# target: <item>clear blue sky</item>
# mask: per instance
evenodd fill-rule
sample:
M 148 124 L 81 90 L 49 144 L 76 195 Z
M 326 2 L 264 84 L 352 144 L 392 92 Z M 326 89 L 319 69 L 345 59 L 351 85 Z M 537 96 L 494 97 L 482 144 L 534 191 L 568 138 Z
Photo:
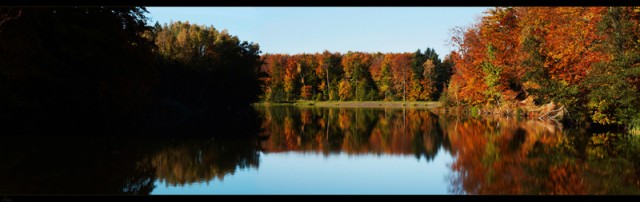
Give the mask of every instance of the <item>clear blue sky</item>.
M 230 34 L 238 36 L 241 40 L 258 43 L 263 53 L 313 53 L 328 50 L 334 52 L 360 51 L 369 52 L 412 52 L 418 49 L 423 50 L 428 47 L 434 48 L 441 58 L 453 49 L 448 43 L 451 36 L 450 30 L 456 26 L 467 26 L 473 23 L 488 8 L 482 7 L 350 7 L 221 7 L 148 7 L 150 23 L 160 22 L 162 24 L 180 20 L 197 24 L 212 25 L 219 30 L 227 29 Z

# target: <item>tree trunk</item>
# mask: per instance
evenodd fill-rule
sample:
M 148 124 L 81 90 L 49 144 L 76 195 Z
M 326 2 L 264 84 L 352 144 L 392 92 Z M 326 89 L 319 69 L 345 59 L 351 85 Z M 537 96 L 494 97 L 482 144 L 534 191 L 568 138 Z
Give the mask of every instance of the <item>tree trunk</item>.
M 330 94 L 330 89 L 329 76 L 328 67 L 329 69 L 328 65 L 325 64 L 326 74 L 327 83 L 326 84 L 326 89 L 327 95 L 326 100 L 329 100 Z
M 404 68 L 402 72 L 403 72 L 403 102 L 406 102 L 406 74 L 405 76 L 406 67 Z

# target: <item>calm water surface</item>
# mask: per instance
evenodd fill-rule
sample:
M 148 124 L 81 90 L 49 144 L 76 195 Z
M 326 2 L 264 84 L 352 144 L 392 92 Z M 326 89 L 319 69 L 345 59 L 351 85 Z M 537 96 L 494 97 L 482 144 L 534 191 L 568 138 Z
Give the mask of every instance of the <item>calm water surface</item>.
M 570 129 L 553 122 L 489 118 L 474 118 L 438 116 L 424 109 L 305 108 L 285 107 L 258 107 L 261 123 L 260 133 L 255 138 L 229 139 L 203 138 L 182 139 L 158 138 L 103 138 L 53 137 L 27 138 L 5 137 L 0 140 L 0 194 L 46 194 L 69 193 L 94 194 L 640 194 L 640 137 L 609 132 L 593 132 L 582 129 Z

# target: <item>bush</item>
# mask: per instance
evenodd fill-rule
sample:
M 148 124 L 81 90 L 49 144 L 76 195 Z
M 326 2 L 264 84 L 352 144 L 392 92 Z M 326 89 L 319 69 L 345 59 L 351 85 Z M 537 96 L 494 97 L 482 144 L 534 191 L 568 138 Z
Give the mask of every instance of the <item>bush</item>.
M 440 102 L 445 106 L 453 106 L 454 103 L 449 99 L 449 96 L 447 92 L 445 92 L 441 94 L 438 100 Z
M 480 115 L 480 111 L 479 107 L 475 106 L 472 106 L 470 109 L 471 116 L 475 118 L 479 117 Z

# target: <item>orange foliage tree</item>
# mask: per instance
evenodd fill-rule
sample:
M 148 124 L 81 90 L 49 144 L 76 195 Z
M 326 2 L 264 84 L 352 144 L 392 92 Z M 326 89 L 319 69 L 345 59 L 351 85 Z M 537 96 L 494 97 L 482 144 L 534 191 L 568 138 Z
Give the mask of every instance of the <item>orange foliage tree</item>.
M 640 107 L 633 103 L 640 101 L 638 84 L 640 80 L 639 66 L 640 44 L 637 25 L 639 21 L 638 9 L 614 7 L 518 7 L 508 8 L 498 7 L 493 9 L 489 9 L 479 21 L 468 27 L 454 29 L 454 35 L 451 41 L 457 49 L 449 56 L 454 64 L 454 73 L 448 87 L 448 97 L 456 103 L 474 105 L 486 104 L 503 105 L 531 96 L 536 104 L 553 103 L 569 109 L 568 118 L 577 122 L 591 121 L 601 124 L 640 125 Z
M 262 56 L 263 63 L 262 70 L 267 73 L 267 77 L 262 79 L 265 83 L 265 95 L 262 100 L 272 102 L 287 102 L 301 100 L 408 100 L 412 101 L 419 100 L 424 101 L 438 98 L 434 93 L 445 85 L 443 78 L 449 78 L 451 72 L 443 71 L 445 67 L 432 49 L 427 49 L 424 54 L 420 52 L 412 53 L 376 53 L 350 52 L 344 55 L 327 51 L 322 53 L 289 55 L 283 54 L 266 54 Z

